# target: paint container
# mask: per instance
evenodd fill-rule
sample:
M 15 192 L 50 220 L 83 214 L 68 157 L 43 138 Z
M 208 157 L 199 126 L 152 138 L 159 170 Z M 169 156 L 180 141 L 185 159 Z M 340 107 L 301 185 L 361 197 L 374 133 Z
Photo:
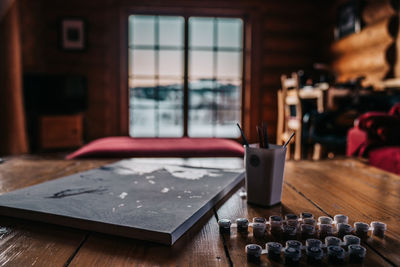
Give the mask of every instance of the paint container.
M 296 227 L 297 229 L 298 225 L 298 220 L 286 220 L 286 225 Z
M 313 238 L 315 235 L 315 227 L 312 225 L 307 224 L 303 224 L 302 226 L 301 224 L 301 233 L 302 239 L 306 239 Z
M 348 247 L 349 255 L 349 262 L 352 263 L 358 263 L 358 264 L 363 262 L 365 258 L 366 254 L 366 249 L 363 247 L 359 245 L 351 245 Z
M 286 222 L 287 221 L 292 220 L 296 220 L 297 221 L 298 220 L 298 216 L 295 214 L 286 214 L 285 217 Z
M 369 225 L 367 223 L 359 222 L 355 222 L 354 225 L 355 234 L 359 237 L 361 238 L 365 238 L 368 237 Z
M 333 230 L 333 226 L 330 224 L 322 224 L 320 225 L 319 226 L 319 238 L 322 239 L 323 239 L 328 236 L 332 236 L 334 231 Z
M 284 225 L 283 228 L 283 236 L 285 240 L 291 240 L 296 238 L 297 232 L 297 227 L 289 225 Z
M 248 244 L 250 245 L 246 245 L 245 250 L 247 257 L 247 261 L 257 263 L 260 261 L 260 257 L 262 252 L 262 247 L 256 244 Z
M 314 218 L 314 215 L 311 213 L 306 212 L 302 212 L 300 215 L 301 219 L 305 220 L 303 219 L 307 218 Z
M 282 217 L 278 215 L 273 215 L 269 217 L 269 221 L 270 223 L 273 222 L 282 222 Z
M 322 242 L 320 240 L 316 239 L 307 239 L 306 242 L 306 247 L 316 247 L 320 248 L 322 246 Z
M 295 248 L 301 250 L 302 246 L 302 243 L 300 241 L 296 240 L 289 240 L 287 241 L 286 242 L 286 248 L 293 247 L 291 248 Z
M 372 234 L 375 236 L 382 238 L 385 236 L 385 233 L 387 229 L 387 225 L 385 223 L 376 221 L 372 221 L 374 222 L 371 222 Z
M 339 238 L 343 238 L 346 234 L 347 235 L 351 234 L 352 229 L 351 225 L 343 223 L 339 223 L 337 226 L 337 233 Z
M 323 250 L 319 247 L 307 247 L 306 252 L 307 258 L 307 262 L 311 264 L 316 264 L 321 263 L 322 260 L 324 255 Z
M 271 235 L 276 236 L 278 236 L 282 234 L 282 232 L 283 222 L 281 221 L 270 221 L 270 229 Z
M 340 246 L 341 242 L 342 241 L 338 238 L 333 236 L 329 236 L 325 238 L 325 243 L 326 247 L 331 246 Z
M 265 206 L 271 206 L 281 202 L 283 183 L 283 177 L 285 165 L 286 153 L 286 147 L 270 144 L 268 148 L 260 148 L 254 145 L 247 147 L 246 145 L 244 158 L 245 166 L 245 176 L 247 196 L 247 202 L 250 203 Z
M 287 265 L 294 264 L 298 264 L 301 258 L 301 251 L 302 250 L 291 247 L 288 247 L 284 249 L 285 260 L 285 264 L 289 264 Z
M 335 224 L 343 223 L 348 224 L 348 216 L 342 214 L 338 214 L 334 216 L 334 220 Z
M 315 219 L 313 218 L 306 218 L 302 220 L 302 223 L 305 224 L 311 225 L 315 226 Z
M 327 216 L 320 216 L 318 219 L 319 224 L 332 224 L 332 220 L 333 222 L 332 218 L 331 218 Z
M 260 217 L 254 217 L 252 221 L 254 222 L 252 223 L 264 223 L 265 225 L 266 221 L 266 218 Z
M 280 243 L 274 242 L 269 242 L 267 243 L 266 244 L 266 248 L 268 255 L 268 256 L 270 259 L 279 260 L 281 255 L 282 246 Z
M 256 238 L 263 238 L 265 234 L 266 230 L 266 224 L 262 223 L 253 223 L 253 236 Z
M 343 263 L 344 261 L 345 253 L 344 249 L 339 246 L 328 246 L 327 249 L 328 258 L 330 262 L 335 263 Z
M 231 221 L 228 219 L 221 219 L 218 221 L 219 229 L 220 233 L 223 234 L 230 234 Z
M 356 236 L 352 235 L 348 235 L 344 236 L 343 240 L 345 244 L 345 246 L 354 245 L 360 245 L 360 238 Z
M 237 230 L 240 233 L 248 233 L 248 227 L 249 223 L 248 219 L 244 218 L 238 218 L 237 220 L 236 218 Z
M 295 214 L 286 214 L 285 217 L 286 223 L 287 225 L 297 227 L 298 225 L 298 216 Z

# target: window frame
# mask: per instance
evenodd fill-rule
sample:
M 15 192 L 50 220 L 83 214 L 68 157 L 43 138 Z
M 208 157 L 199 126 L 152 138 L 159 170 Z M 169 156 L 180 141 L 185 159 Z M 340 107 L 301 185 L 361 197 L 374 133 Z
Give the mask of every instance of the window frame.
M 185 22 L 184 37 L 184 57 L 188 59 L 189 48 L 188 21 L 189 17 L 214 17 L 241 18 L 243 22 L 242 67 L 241 114 L 241 123 L 245 130 L 247 136 L 252 139 L 250 128 L 256 125 L 258 121 L 260 100 L 258 96 L 260 92 L 253 88 L 258 88 L 258 73 L 253 66 L 253 63 L 257 61 L 257 57 L 254 56 L 254 51 L 259 49 L 253 40 L 255 35 L 257 15 L 255 12 L 246 12 L 246 9 L 240 8 L 220 8 L 178 7 L 131 6 L 120 9 L 120 33 L 119 56 L 120 60 L 119 69 L 119 95 L 117 98 L 117 103 L 119 118 L 119 133 L 122 135 L 129 135 L 129 93 L 128 70 L 128 31 L 129 27 L 128 22 L 129 15 L 141 15 L 180 16 L 184 17 Z M 188 62 L 185 60 L 184 65 L 183 106 L 184 110 L 183 115 L 183 137 L 188 137 L 188 125 L 189 105 L 188 92 L 189 88 L 188 81 Z M 241 138 L 230 138 L 236 140 Z

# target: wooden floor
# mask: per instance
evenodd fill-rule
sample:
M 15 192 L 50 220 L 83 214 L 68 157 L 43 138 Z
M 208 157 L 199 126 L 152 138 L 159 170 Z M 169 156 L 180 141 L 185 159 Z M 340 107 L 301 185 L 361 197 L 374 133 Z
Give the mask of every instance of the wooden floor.
M 178 266 L 244 266 L 251 265 L 245 260 L 244 245 L 251 243 L 257 243 L 263 246 L 272 239 L 268 237 L 263 240 L 256 240 L 251 236 L 238 236 L 234 230 L 229 237 L 219 235 L 217 221 L 221 218 L 235 219 L 239 217 L 251 218 L 257 216 L 267 217 L 274 214 L 299 213 L 303 211 L 312 212 L 316 217 L 324 215 L 332 216 L 339 213 L 348 215 L 351 223 L 362 221 L 369 223 L 375 219 L 389 224 L 386 239 L 370 238 L 362 242 L 367 249 L 367 258 L 363 266 L 400 266 L 400 258 L 400 177 L 365 165 L 355 160 L 333 160 L 316 162 L 307 161 L 287 162 L 282 204 L 266 209 L 247 205 L 246 200 L 241 198 L 236 190 L 211 211 L 172 247 L 90 232 L 52 225 L 4 217 L 0 217 L 0 266 Z M 111 160 L 90 160 L 68 161 L 29 157 L 7 158 L 0 166 L 0 193 L 6 192 L 103 165 Z M 280 266 L 283 262 L 272 262 L 263 254 L 260 265 L 267 266 L 273 265 Z

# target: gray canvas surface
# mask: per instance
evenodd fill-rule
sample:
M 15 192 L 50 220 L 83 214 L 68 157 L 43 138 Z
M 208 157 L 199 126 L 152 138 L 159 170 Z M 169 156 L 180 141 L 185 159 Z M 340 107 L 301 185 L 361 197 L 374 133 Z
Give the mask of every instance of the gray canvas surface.
M 219 200 L 243 179 L 244 173 L 242 164 L 243 159 L 208 159 L 187 160 L 173 159 L 133 159 L 123 160 L 110 165 L 54 180 L 8 193 L 0 196 L 0 214 L 26 218 L 86 229 L 92 227 L 97 231 L 122 235 L 164 243 L 171 244 L 187 230 Z M 163 234 L 170 237 L 166 240 L 156 234 Z M 78 219 L 78 223 L 69 223 L 72 219 Z M 117 228 L 107 227 L 116 226 Z

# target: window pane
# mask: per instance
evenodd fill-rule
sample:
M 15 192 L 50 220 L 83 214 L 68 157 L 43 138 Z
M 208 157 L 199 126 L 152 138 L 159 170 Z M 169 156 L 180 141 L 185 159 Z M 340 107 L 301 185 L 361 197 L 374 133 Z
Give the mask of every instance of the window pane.
M 183 51 L 182 51 L 159 50 L 159 75 L 162 76 L 168 76 L 183 77 Z
M 243 75 L 241 75 L 242 71 L 242 63 L 241 65 L 242 57 L 242 53 L 240 52 L 217 52 L 217 77 L 219 78 L 228 77 L 239 78 Z
M 159 81 L 158 94 L 159 98 L 159 107 L 163 109 L 181 109 L 183 106 L 183 80 L 164 80 L 164 79 Z
M 160 109 L 159 112 L 159 132 L 158 136 L 161 137 L 182 137 L 183 135 L 183 112 L 182 108 L 177 109 L 173 108 L 175 109 Z
M 132 136 L 139 137 L 154 136 L 155 132 L 155 118 L 156 114 L 155 87 L 156 81 L 152 80 L 143 80 L 135 79 L 130 81 L 130 106 L 129 110 L 130 114 L 130 135 Z
M 133 50 L 133 52 L 129 53 L 131 57 L 130 62 L 132 62 L 131 66 L 130 73 L 136 75 L 155 75 L 155 52 L 152 50 Z
M 183 47 L 184 22 L 184 21 L 183 17 L 174 17 L 162 16 L 160 17 L 159 18 L 159 26 L 160 42 L 160 46 L 170 46 Z
M 129 44 L 138 45 L 155 45 L 155 16 L 130 15 L 129 18 L 129 34 L 130 32 Z
M 207 18 L 191 17 L 193 18 L 189 18 L 189 46 L 192 47 L 213 47 L 213 36 L 214 18 Z
M 229 106 L 237 108 L 238 106 L 240 109 L 241 103 L 241 81 L 219 80 L 218 80 L 216 84 L 217 98 L 217 102 L 219 106 L 223 106 L 227 107 Z
M 209 78 L 213 77 L 213 52 L 203 51 L 190 51 L 189 56 L 189 74 L 191 78 L 198 77 Z
M 217 122 L 215 126 L 215 136 L 217 137 L 221 137 L 236 138 L 240 136 L 240 133 L 237 128 L 235 123 L 240 122 L 240 109 L 234 108 L 236 109 L 224 108 L 220 107 L 222 108 L 218 110 Z
M 224 18 L 220 18 L 217 20 L 218 26 L 218 47 L 225 47 L 236 48 L 240 49 L 242 46 L 242 20 L 240 19 Z
M 201 108 L 203 109 L 190 109 L 189 112 L 188 133 L 190 137 L 209 137 L 213 136 L 213 110 L 211 109 L 205 109 Z

